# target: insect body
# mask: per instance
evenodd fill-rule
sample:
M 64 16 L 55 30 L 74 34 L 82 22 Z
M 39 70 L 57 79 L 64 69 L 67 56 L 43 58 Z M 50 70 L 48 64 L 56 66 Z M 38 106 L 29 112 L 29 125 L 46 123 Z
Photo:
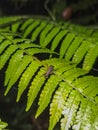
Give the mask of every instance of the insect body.
M 52 75 L 54 66 L 50 65 L 48 68 L 46 73 L 45 74 L 45 78 L 48 78 L 50 75 L 51 73 Z

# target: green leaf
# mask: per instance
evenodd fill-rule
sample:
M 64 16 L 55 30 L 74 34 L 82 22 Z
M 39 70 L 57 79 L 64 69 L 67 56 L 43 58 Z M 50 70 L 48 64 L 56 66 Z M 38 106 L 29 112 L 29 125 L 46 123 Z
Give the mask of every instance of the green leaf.
M 35 27 L 36 29 L 36 25 L 37 27 L 40 23 L 40 21 L 38 20 L 34 21 L 32 24 L 28 25 L 28 26 L 25 31 L 23 35 L 24 39 L 25 38 L 29 35 L 30 35 L 30 34 Z
M 46 25 L 46 26 L 42 32 L 41 31 L 40 38 L 40 45 L 42 46 L 44 42 L 44 40 L 46 36 L 53 27 L 53 24 L 50 24 Z
M 91 45 L 92 44 L 88 41 L 83 41 L 82 43 L 77 50 L 74 55 L 72 60 L 73 62 L 78 64 L 79 63 L 80 63 L 87 52 Z
M 68 31 L 64 30 L 61 30 L 63 31 L 59 31 L 61 32 L 57 34 L 53 41 L 51 47 L 51 49 L 53 52 L 58 45 L 61 39 L 65 36 Z
M 24 49 L 29 48 L 40 48 L 40 46 L 36 44 L 35 44 L 28 40 L 29 41 L 24 41 L 24 43 L 19 44 L 18 47 L 24 50 Z
M 34 31 L 32 34 L 31 38 L 32 40 L 36 40 L 36 39 L 39 34 L 45 27 L 47 23 L 46 22 L 42 22 Z
M 58 69 L 56 75 L 51 75 L 49 79 L 47 81 L 45 85 L 43 90 L 42 91 L 40 95 L 39 102 L 38 103 L 39 107 L 36 114 L 36 119 L 48 105 L 52 96 L 52 95 L 55 90 L 55 89 L 61 80 L 62 80 L 60 76 L 57 75 L 61 75 L 67 68 L 68 70 L 68 67 L 66 68 L 67 67 Z M 44 98 L 45 97 L 47 98 Z
M 15 53 L 11 58 L 9 62 L 9 64 L 5 74 L 5 78 L 4 85 L 6 86 L 11 78 L 12 77 L 13 77 L 18 68 L 19 65 L 21 60 L 22 60 L 23 56 L 23 51 L 21 50 L 16 51 Z
M 27 112 L 29 110 L 31 106 L 38 94 L 41 88 L 44 83 L 45 79 L 44 75 L 45 73 L 45 68 L 41 68 L 40 70 L 33 80 L 29 89 L 28 96 L 28 98 L 26 110 Z
M 28 19 L 27 19 L 22 25 L 20 29 L 22 31 L 26 29 L 28 25 L 31 25 L 29 24 L 33 23 L 34 19 L 32 18 Z
M 14 33 L 18 31 L 19 25 L 20 27 L 21 22 L 20 21 L 16 23 L 11 26 L 12 32 L 14 32 Z
M 44 53 L 48 53 L 53 54 L 51 53 L 58 54 L 46 48 L 45 49 L 41 48 L 29 48 L 31 49 L 26 49 L 26 52 L 31 55 Z
M 43 89 L 39 99 L 38 106 L 39 104 L 39 107 L 36 114 L 36 119 L 48 105 L 52 96 L 52 95 L 54 91 L 61 79 L 58 77 L 54 75 L 52 75 L 48 80 L 44 87 L 44 89 Z
M 91 110 L 89 102 L 85 99 L 83 99 L 81 104 L 80 105 L 79 111 L 77 113 L 76 120 L 73 127 L 74 130 L 78 130 L 83 129 L 83 130 L 88 129 L 90 129 L 90 125 L 89 118 L 91 114 Z
M 69 61 L 72 57 L 75 52 L 78 48 L 79 46 L 82 42 L 83 38 L 79 36 L 77 38 L 76 36 L 73 42 L 72 42 L 67 51 L 65 57 L 64 57 L 66 61 Z
M 61 76 L 63 77 L 67 80 L 71 82 L 75 79 L 76 79 L 80 76 L 87 74 L 88 72 L 79 68 L 72 68 L 69 70 L 65 71 L 63 75 Z
M 62 82 L 59 84 L 59 89 L 56 91 L 52 100 L 52 102 L 50 106 L 50 117 L 49 126 L 49 130 L 53 130 L 54 127 L 57 123 L 61 117 L 63 110 L 64 106 L 66 102 L 67 97 L 70 92 L 71 89 L 66 83 Z
M 49 32 L 50 33 L 46 35 L 48 36 L 46 36 L 42 45 L 42 47 L 44 47 L 48 45 L 51 41 L 57 34 L 60 30 L 60 27 L 55 27 Z
M 17 47 L 16 45 L 10 45 L 4 52 L 0 57 L 0 70 L 1 70 L 10 57 L 12 54 L 13 53 L 16 51 Z
M 69 130 L 70 126 L 73 124 L 74 120 L 75 116 L 76 118 L 76 113 L 80 102 L 80 98 L 76 91 L 74 89 L 70 94 L 70 95 L 67 100 L 65 106 L 64 108 L 63 106 L 63 112 L 62 113 L 64 117 L 63 119 L 62 117 L 61 124 L 61 130 Z
M 30 56 L 24 56 L 22 60 L 20 61 L 17 69 L 12 78 L 12 75 L 11 77 L 7 87 L 4 95 L 8 95 L 7 94 L 11 88 L 15 83 L 18 79 L 24 70 L 32 60 L 32 57 Z
M 94 64 L 96 59 L 98 56 L 98 45 L 94 45 L 96 46 L 92 46 L 88 51 L 87 55 L 85 57 L 83 65 L 83 69 L 88 70 L 86 71 L 90 71 L 92 68 Z
M 82 88 L 84 91 L 85 87 L 86 87 L 90 85 L 91 83 L 96 84 L 98 79 L 97 77 L 91 76 L 84 76 L 84 77 L 76 79 L 73 83 L 75 86 L 76 87 L 78 87 L 82 92 Z M 93 81 L 93 82 L 92 83 L 92 81 Z
M 5 38 L 4 39 L 4 35 L 3 37 L 1 33 L 0 35 L 0 45 L 2 43 Z M 1 30 L 0 29 L 0 31 L 1 31 Z
M 62 57 L 64 56 L 67 49 L 76 35 L 77 34 L 69 33 L 68 33 L 66 37 L 64 39 L 61 45 L 60 50 L 60 58 L 64 58 Z
M 8 45 L 12 44 L 12 42 L 10 40 L 7 40 L 3 41 L 0 45 L 0 54 L 5 50 Z
M 22 75 L 19 82 L 18 89 L 17 102 L 18 102 L 22 94 L 28 85 L 32 77 L 32 75 L 33 77 L 35 73 L 40 66 L 40 64 L 38 62 L 34 61 L 33 60 L 31 64 L 30 64 Z
M 6 87 L 5 95 L 7 94 L 14 84 L 18 85 L 17 102 L 21 97 L 21 96 L 28 86 L 28 95 L 26 111 L 28 111 L 32 105 L 36 98 L 39 98 L 38 105 L 38 109 L 36 115 L 37 118 L 44 110 L 50 104 L 50 111 L 49 130 L 53 130 L 56 125 L 61 118 L 61 130 L 68 130 L 71 128 L 74 130 L 98 130 L 98 83 L 97 70 L 95 78 L 93 73 L 89 71 L 92 70 L 94 63 L 96 66 L 98 54 L 98 46 L 97 29 L 88 28 L 81 26 L 72 24 L 69 22 L 61 22 L 57 23 L 56 21 L 50 21 L 49 19 L 33 18 L 25 16 L 20 16 L 20 18 L 12 17 L 4 18 L 0 18 L 0 69 L 2 69 L 6 63 L 6 67 L 1 72 L 7 68 L 5 75 L 5 79 L 4 83 Z M 53 57 L 61 57 L 59 58 L 51 58 Z M 80 67 L 82 66 L 82 68 L 78 68 L 77 65 Z M 48 73 L 47 78 L 45 75 Z M 52 65 L 52 70 L 50 69 Z
M 0 130 L 4 130 L 4 128 L 5 128 L 9 125 L 5 122 L 1 121 L 1 118 L 0 121 Z
M 9 23 L 14 22 L 21 19 L 21 16 L 7 16 L 9 17 L 5 16 L 4 17 L 0 17 L 0 25 L 3 25 Z

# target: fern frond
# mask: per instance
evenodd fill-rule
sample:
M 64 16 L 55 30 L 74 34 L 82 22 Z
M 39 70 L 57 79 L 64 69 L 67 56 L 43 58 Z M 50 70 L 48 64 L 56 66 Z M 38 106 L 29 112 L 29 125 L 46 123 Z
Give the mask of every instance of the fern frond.
M 73 123 L 74 119 L 76 115 L 77 110 L 80 102 L 80 98 L 77 92 L 73 90 L 70 94 L 68 99 L 65 105 L 65 107 L 63 107 L 63 112 L 62 113 L 64 116 L 64 118 L 62 118 L 61 123 L 61 130 L 68 130 Z
M 76 63 L 80 63 L 80 62 L 83 58 L 89 49 L 91 45 L 91 43 L 87 41 L 83 41 L 82 43 L 77 50 L 74 55 L 72 61 Z
M 77 129 L 79 130 L 81 129 L 80 125 L 81 125 L 82 118 L 83 120 L 84 115 L 82 114 L 85 113 L 83 114 L 87 114 L 86 115 L 85 119 L 87 119 L 82 121 L 85 123 L 85 126 L 82 125 L 83 127 L 82 129 L 84 130 L 88 128 L 90 129 L 91 129 L 91 125 L 90 128 L 88 127 L 88 123 L 89 125 L 92 123 L 87 121 L 92 120 L 88 117 L 90 114 L 88 109 L 86 109 L 88 106 L 90 109 L 94 109 L 91 107 L 95 106 L 94 110 L 95 108 L 94 112 L 96 112 L 97 109 L 98 111 L 98 102 L 95 102 L 94 99 L 91 98 L 94 97 L 95 97 L 97 92 L 98 92 L 97 88 L 98 87 L 93 84 L 96 84 L 98 81 L 97 82 L 98 78 L 90 77 L 88 76 L 84 78 L 79 78 L 79 80 L 78 79 L 74 82 L 78 82 L 77 83 L 77 85 L 74 84 L 76 88 L 79 87 L 78 89 L 80 92 L 75 95 L 78 95 L 80 93 L 81 94 L 83 99 L 82 99 L 78 97 L 78 98 L 80 101 L 80 105 L 79 105 L 78 105 L 81 110 L 81 104 L 82 105 L 83 105 L 83 107 L 86 107 L 84 108 L 83 108 L 84 109 L 84 111 L 82 110 L 79 111 L 83 116 L 83 117 L 80 117 L 80 115 L 76 115 L 74 118 L 78 118 L 79 121 L 76 126 L 74 126 L 73 125 L 74 122 L 71 124 L 67 124 L 66 122 L 68 122 L 68 119 L 66 119 L 66 112 L 65 114 L 65 118 L 63 119 L 62 120 L 62 128 L 60 129 L 64 130 L 69 128 L 71 126 L 69 125 L 73 126 L 74 129 L 77 130 Z M 84 88 L 89 88 L 88 94 L 84 92 L 86 91 L 85 90 Z M 87 83 L 88 79 L 90 81 L 89 85 Z M 95 117 L 91 116 L 89 117 L 93 118 Z M 79 82 L 77 81 L 81 80 L 81 82 Z M 92 93 L 93 91 L 93 96 L 92 95 L 91 91 Z M 71 119 L 70 123 L 72 122 L 72 120 Z M 65 104 L 65 108 L 67 108 L 66 106 Z M 73 120 L 74 121 L 76 121 L 76 119 Z M 94 81 L 94 82 L 91 81 L 95 80 Z M 87 95 L 87 97 L 84 96 Z M 78 110 L 78 109 L 77 107 L 77 112 Z M 71 97 L 70 95 L 69 98 Z M 68 117 L 69 119 L 69 114 Z M 83 81 L 84 79 L 84 83 Z M 88 87 L 86 86 L 88 85 Z M 92 85 L 92 89 L 91 87 Z
M 0 37 L 0 45 L 4 39 L 4 38 L 1 34 Z
M 65 91 L 69 92 L 69 93 L 65 96 L 65 95 L 64 96 L 62 100 L 57 100 L 57 102 L 62 101 L 63 99 L 64 104 L 62 102 L 63 107 L 60 108 L 60 105 L 58 109 L 58 107 L 59 103 L 53 102 L 52 101 L 51 105 L 54 103 L 55 106 L 51 108 L 54 110 L 55 108 L 55 111 L 51 111 L 51 110 L 50 108 L 51 113 L 50 114 L 54 116 L 51 117 L 50 115 L 50 121 L 49 130 L 52 130 L 55 125 L 59 120 L 63 111 L 65 102 L 67 104 L 65 101 L 66 100 L 66 96 L 68 96 L 70 93 L 71 92 L 67 91 L 67 87 L 70 89 L 68 90 L 73 90 L 73 86 L 72 88 L 69 83 L 67 85 L 67 82 L 65 83 L 61 83 L 65 86 L 62 87 L 65 87 Z M 72 80 L 73 80 L 77 77 L 81 75 L 83 75 L 87 73 L 82 70 L 80 72 L 80 68 L 79 70 L 75 68 L 74 67 L 71 71 L 71 69 L 64 72 L 63 76 L 66 77 L 67 81 L 68 79 L 68 82 L 72 82 Z M 72 110 L 74 114 L 75 114 L 78 108 L 79 102 L 80 101 L 78 96 L 78 98 L 77 98 L 76 96 L 76 100 L 78 100 L 78 104 L 75 105 L 77 106 L 74 105 L 75 108 L 71 108 L 71 112 Z M 68 119 L 69 118 L 69 121 L 68 122 L 72 121 L 71 118 L 71 117 L 67 117 L 70 115 L 68 114 L 66 118 L 67 121 Z M 66 128 L 65 129 L 67 130 L 69 128 L 70 124 L 66 124 Z M 78 92 L 76 91 L 75 90 L 74 95 L 78 95 L 76 93 Z M 69 100 L 68 104 L 68 106 L 70 102 L 71 103 L 71 101 L 70 101 L 71 99 L 67 99 Z M 74 98 L 74 97 L 70 95 L 70 98 Z M 74 115 L 72 115 L 71 114 L 73 120 L 74 116 Z M 55 97 L 53 101 L 56 101 Z M 59 113 L 59 108 L 61 110 Z M 62 96 L 63 96 L 63 92 L 62 91 Z M 67 94 L 66 93 L 66 92 L 64 92 L 64 94 Z M 56 109 L 57 111 L 55 114 Z M 68 109 L 70 110 L 69 107 Z M 66 111 L 68 111 L 67 109 Z
M 37 75 L 35 77 L 31 84 L 30 89 L 29 87 L 28 98 L 26 110 L 27 112 L 29 110 L 31 106 L 37 95 L 45 81 L 45 77 L 44 76 L 45 72 L 45 68 L 41 68 Z
M 53 130 L 54 127 L 57 123 L 61 117 L 64 106 L 68 96 L 71 90 L 71 89 L 66 83 L 62 82 L 59 84 L 59 87 L 57 91 L 56 91 L 52 100 L 52 102 L 50 106 L 50 119 L 49 126 L 49 130 Z
M 82 43 L 83 39 L 82 37 L 78 36 L 77 37 L 76 36 L 71 44 L 71 46 L 69 46 L 65 56 L 65 60 L 68 61 L 72 58 L 73 55 L 80 45 Z
M 41 48 L 29 48 L 25 50 L 28 54 L 32 55 L 40 53 L 46 53 L 53 54 L 57 54 L 58 56 L 58 53 L 56 53 L 48 49 L 44 48 L 45 49 Z
M 36 39 L 41 31 L 45 28 L 45 27 L 47 23 L 45 22 L 47 21 L 43 22 L 34 30 L 34 34 L 33 32 L 31 38 L 33 40 L 37 40 Z
M 2 121 L 0 117 L 0 129 L 3 130 L 9 125 L 7 123 Z
M 18 47 L 15 45 L 10 45 L 4 52 L 0 57 L 0 70 L 1 70 L 10 57 L 12 54 L 13 53 L 15 52 Z
M 34 43 L 33 44 L 31 40 L 21 39 L 23 38 L 19 39 L 15 39 L 14 42 L 17 43 L 18 43 L 18 46 L 19 48 L 25 50 L 23 49 L 34 48 L 41 48 L 40 45 L 38 45 Z M 19 44 L 19 43 L 20 43 L 21 44 Z
M 83 60 L 83 68 L 84 68 L 86 61 L 86 60 L 88 56 L 86 57 L 87 53 L 89 55 L 88 53 L 89 49 L 93 47 L 93 45 L 97 46 L 97 44 L 98 38 L 92 35 L 96 32 L 97 35 L 97 31 L 91 28 L 84 27 L 76 25 L 69 23 L 65 23 L 59 24 L 61 23 L 52 22 L 48 20 L 31 18 L 27 18 L 23 17 L 23 20 L 16 20 L 16 23 L 12 23 L 12 28 L 11 26 L 13 32 L 18 32 L 22 34 L 24 38 L 26 38 L 28 37 L 38 42 L 42 48 L 46 48 L 47 46 L 53 51 L 55 50 L 55 52 L 59 51 L 60 58 L 65 58 L 66 61 L 72 61 L 78 64 Z M 92 60 L 92 62 L 88 62 L 89 66 L 88 70 L 89 72 L 91 68 L 94 64 L 95 60 Z M 94 59 L 98 58 L 96 54 Z M 58 51 L 58 49 L 56 50 L 59 46 L 60 49 Z M 86 68 L 85 68 L 86 70 L 88 69 Z M 14 27 L 14 31 L 13 29 Z M 84 62 L 85 60 L 85 64 Z M 90 37 L 91 36 L 93 37 Z
M 92 35 L 94 37 L 98 37 L 98 31 L 94 31 Z
M 60 49 L 60 58 L 64 58 L 63 57 L 67 49 L 72 41 L 76 34 L 68 34 L 63 41 Z
M 33 77 L 36 71 L 37 71 L 40 66 L 40 64 L 38 62 L 34 61 L 33 60 L 31 64 L 30 62 L 30 64 L 22 75 L 20 81 L 19 82 L 18 89 L 17 102 L 18 102 L 22 94 L 28 85 L 32 77 L 32 75 Z
M 70 66 L 68 67 L 73 67 L 74 66 L 75 67 L 77 65 L 71 62 L 65 62 L 65 60 L 64 59 L 56 58 L 49 58 L 51 59 L 46 59 L 42 61 L 44 65 L 45 64 L 46 64 L 50 66 L 51 65 L 53 65 L 55 68 L 55 70 L 60 68 L 60 70 L 63 66 L 63 69 L 66 65 L 66 67 Z M 72 64 L 72 66 L 69 65 Z
M 0 27 L 2 27 L 2 25 L 5 25 L 12 22 L 15 22 L 25 17 L 26 16 L 12 16 L 6 17 L 7 16 L 3 17 L 0 17 Z
M 74 130 L 98 130 L 98 77 L 95 77 L 89 73 L 93 66 L 98 56 L 98 38 L 96 37 L 98 33 L 96 30 L 91 29 L 75 25 L 70 25 L 70 23 L 60 23 L 52 22 L 48 20 L 37 19 L 33 18 L 27 18 L 14 20 L 10 19 L 3 24 L 3 21 L 0 26 L 1 27 L 0 31 L 0 69 L 2 69 L 7 62 L 8 66 L 6 70 L 5 77 L 5 83 L 6 88 L 5 95 L 6 95 L 15 83 L 18 83 L 18 88 L 17 101 L 19 101 L 24 91 L 28 86 L 28 95 L 26 111 L 28 111 L 39 94 L 40 96 L 38 102 L 38 109 L 36 113 L 36 117 L 38 117 L 50 103 L 50 113 L 49 130 L 53 130 L 58 121 L 61 119 L 61 130 L 67 130 L 71 127 Z M 78 68 L 76 65 L 81 64 L 82 68 Z M 52 70 L 48 68 L 48 67 L 52 66 Z M 5 30 L 1 28 L 5 26 Z M 59 58 L 51 58 L 53 57 L 61 57 Z M 46 60 L 46 54 L 48 55 Z M 82 34 L 85 32 L 87 34 Z M 48 75 L 46 78 L 46 74 Z
M 53 27 L 53 24 L 47 24 L 45 28 L 40 35 L 40 45 L 42 46 L 45 38 L 46 36 Z
M 47 46 L 50 42 L 57 34 L 60 30 L 60 27 L 55 27 L 50 31 L 50 33 L 46 35 L 48 36 L 46 36 L 42 45 L 42 47 L 43 47 Z
M 98 116 L 97 112 L 98 114 L 98 109 L 95 108 L 97 107 L 91 104 L 84 98 L 82 101 L 83 101 L 80 105 L 80 107 L 77 113 L 77 115 L 73 126 L 73 130 L 77 130 L 84 129 L 82 130 L 88 129 L 88 130 L 92 128 L 95 130 L 97 130 L 98 125 L 95 124 L 98 124 Z
M 26 29 L 29 24 L 33 23 L 34 19 L 32 18 L 30 18 L 25 21 L 24 22 L 21 26 L 20 30 L 22 31 Z
M 28 36 L 31 32 L 31 30 L 32 32 L 35 27 L 36 29 L 36 25 L 37 27 L 40 23 L 40 20 L 35 20 L 37 21 L 32 21 L 34 22 L 27 26 L 27 27 L 23 35 L 24 37 L 24 38 Z
M 39 107 L 37 111 L 36 116 L 37 117 L 41 114 L 39 113 L 43 113 L 42 112 L 48 105 L 50 101 L 52 95 L 60 81 L 62 81 L 62 80 L 59 76 L 55 75 L 54 75 L 50 76 L 50 77 L 47 81 L 45 85 L 43 90 L 42 91 L 40 95 L 39 102 L 38 103 Z M 73 66 L 69 67 L 71 66 L 67 66 L 65 67 L 59 68 L 57 72 L 57 74 L 61 75 L 64 71 L 68 70 L 72 67 L 75 67 Z M 45 97 L 47 98 L 44 98 Z
M 92 69 L 90 68 L 92 68 L 94 63 L 95 63 L 95 61 L 98 56 L 98 45 L 94 46 L 92 46 L 88 51 L 87 55 L 85 57 L 83 65 L 83 69 L 88 70 L 88 71 Z
M 16 81 L 17 81 L 21 74 L 28 65 L 32 60 L 32 57 L 30 56 L 25 55 L 20 62 L 19 61 L 18 68 L 17 67 L 16 71 L 13 76 L 12 78 L 12 74 L 10 79 L 8 85 L 5 92 L 5 96 L 7 94 L 13 85 L 13 83 L 14 85 Z M 10 69 L 11 69 L 11 68 L 10 67 Z
M 91 115 L 90 122 L 91 126 L 90 124 L 91 128 L 92 129 L 98 129 L 98 108 L 97 110 L 95 106 L 93 106 L 93 110 Z M 98 101 L 98 100 L 97 99 L 97 101 Z
M 0 54 L 5 50 L 8 45 L 12 44 L 11 41 L 7 40 L 3 41 L 0 41 Z M 3 39 L 2 38 L 2 40 L 3 40 Z
M 77 32 L 77 34 L 81 34 L 83 36 L 87 36 L 85 37 L 92 36 L 97 37 L 98 35 L 96 34 L 98 34 L 96 30 L 97 29 L 92 29 L 92 28 L 79 25 L 76 25 L 69 22 L 70 23 L 62 23 L 62 26 L 66 29 L 70 30 L 72 32 Z
M 73 80 L 79 78 L 77 77 L 82 76 L 88 73 L 86 72 L 88 71 L 83 70 L 79 68 L 71 68 L 70 70 L 66 71 L 63 75 L 64 79 L 65 77 L 67 81 L 67 79 L 72 82 Z
M 11 26 L 12 33 L 13 31 L 14 33 L 19 31 L 18 30 L 18 29 L 22 21 L 20 23 L 20 21 L 16 23 Z
M 23 51 L 21 50 L 20 50 L 16 51 L 16 52 L 11 58 L 9 62 L 9 64 L 5 74 L 5 80 L 4 85 L 6 86 L 8 83 L 11 77 L 13 77 L 15 73 L 18 68 L 18 66 L 20 62 L 23 57 Z
M 94 101 L 94 97 L 96 97 L 96 95 L 98 92 L 97 84 L 98 82 L 98 77 L 89 76 L 85 76 L 81 78 L 78 78 L 78 80 L 76 79 L 73 84 L 77 89 L 78 87 L 78 89 L 82 94 L 83 92 L 85 96 L 86 95 L 88 99 L 89 100 L 95 104 L 97 105 L 98 103 L 98 101 Z
M 64 30 L 62 31 L 58 34 L 56 36 L 53 41 L 51 47 L 51 49 L 53 52 L 58 45 L 60 41 L 64 36 L 64 34 L 65 36 L 67 32 L 68 31 Z
M 47 106 L 49 103 L 52 95 L 54 91 L 61 79 L 56 77 L 55 75 L 52 75 L 48 80 L 44 87 L 44 89 L 43 89 L 39 99 L 38 106 L 39 104 L 39 107 L 36 114 L 36 118 L 40 115 Z

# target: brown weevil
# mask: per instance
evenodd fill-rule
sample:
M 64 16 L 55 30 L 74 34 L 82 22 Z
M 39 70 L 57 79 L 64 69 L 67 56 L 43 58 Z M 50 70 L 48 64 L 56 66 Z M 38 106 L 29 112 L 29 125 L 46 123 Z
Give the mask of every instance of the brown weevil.
M 48 78 L 53 72 L 54 66 L 52 65 L 51 64 L 48 68 L 46 73 L 45 74 L 45 78 Z

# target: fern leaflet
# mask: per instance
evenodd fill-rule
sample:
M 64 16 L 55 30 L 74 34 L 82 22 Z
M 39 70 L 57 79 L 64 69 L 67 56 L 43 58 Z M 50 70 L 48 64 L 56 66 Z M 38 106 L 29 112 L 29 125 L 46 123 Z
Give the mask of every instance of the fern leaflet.
M 11 42 L 12 41 L 6 40 L 2 42 L 1 40 L 0 49 L 0 55 L 8 46 L 9 44 L 10 46 Z
M 36 40 L 37 37 L 40 32 L 45 28 L 46 24 L 46 22 L 42 22 L 38 28 L 37 26 L 37 29 L 33 32 L 35 33 L 32 33 L 31 39 L 34 40 Z
M 49 25 L 46 25 L 45 29 L 41 32 L 40 39 L 40 45 L 42 46 L 44 42 L 44 40 L 47 34 L 53 27 L 53 23 L 51 26 L 51 24 L 47 24 Z
M 1 70 L 10 57 L 12 54 L 13 53 L 15 52 L 18 47 L 14 45 L 10 45 L 7 49 L 8 50 L 4 50 L 6 51 L 0 56 L 0 70 Z
M 45 38 L 43 43 L 42 46 L 43 47 L 47 46 L 50 42 L 57 34 L 60 30 L 60 28 L 56 27 L 54 28 L 50 31 L 50 32 Z
M 5 74 L 5 80 L 4 85 L 6 86 L 11 78 L 12 77 L 13 77 L 15 73 L 18 68 L 18 66 L 23 56 L 23 51 L 21 50 L 20 50 L 16 51 L 16 52 L 12 57 L 9 62 L 9 64 Z
M 24 73 L 23 73 L 19 82 L 18 89 L 17 101 L 19 101 L 20 98 L 24 90 L 25 90 L 29 83 L 32 77 L 37 70 L 40 66 L 41 65 L 37 63 L 39 62 L 33 61 L 31 63 L 27 68 Z
M 68 47 L 72 41 L 76 34 L 71 34 L 69 33 L 64 39 L 61 46 L 60 51 L 60 58 L 64 58 L 63 57 Z
M 89 48 L 91 45 L 91 43 L 87 41 L 83 41 L 82 43 L 77 50 L 74 55 L 72 61 L 76 63 L 80 63 L 80 62 L 83 58 L 87 52 Z
M 45 72 L 45 68 L 41 68 L 40 70 L 32 82 L 28 93 L 28 98 L 26 110 L 27 112 L 29 110 L 33 102 L 41 88 L 45 81 L 45 77 L 44 76 Z
M 88 52 L 86 56 L 85 57 L 83 65 L 83 69 L 90 71 L 93 66 L 93 64 L 94 64 L 96 59 L 98 56 L 98 45 L 91 47 Z
M 20 61 L 17 69 L 12 78 L 12 75 L 11 78 L 6 89 L 5 94 L 6 95 L 16 81 L 17 81 L 21 74 L 28 65 L 32 60 L 31 56 L 24 56 L 21 61 Z
M 50 106 L 50 119 L 49 126 L 49 130 L 52 130 L 61 117 L 65 103 L 66 99 L 67 99 L 68 95 L 69 94 L 71 89 L 68 85 L 63 82 L 62 81 L 59 85 L 59 89 L 56 91 L 52 100 L 52 102 Z
M 36 21 L 35 21 L 27 27 L 23 35 L 24 37 L 24 38 L 28 36 L 33 29 L 39 24 L 40 24 L 40 21 L 38 20 Z
M 67 31 L 65 30 L 63 30 L 58 34 L 57 35 L 54 39 L 51 46 L 51 49 L 53 52 L 58 45 L 60 41 L 64 36 L 65 34 L 66 36 Z
M 39 99 L 38 106 L 39 104 L 39 107 L 36 114 L 36 119 L 38 117 L 47 106 L 49 103 L 52 95 L 54 91 L 61 79 L 58 78 L 54 75 L 52 75 L 48 80 L 44 87 L 44 89 L 43 89 Z

